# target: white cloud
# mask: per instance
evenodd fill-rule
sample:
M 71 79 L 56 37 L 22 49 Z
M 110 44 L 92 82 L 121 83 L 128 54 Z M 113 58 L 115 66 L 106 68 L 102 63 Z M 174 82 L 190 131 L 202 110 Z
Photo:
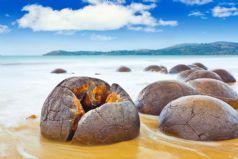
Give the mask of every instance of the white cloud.
M 161 29 L 157 29 L 153 27 L 148 27 L 134 26 L 128 26 L 127 28 L 130 30 L 137 31 L 152 32 L 161 32 L 162 30 Z
M 231 7 L 227 7 L 217 6 L 212 9 L 212 13 L 214 17 L 224 18 L 232 16 L 238 16 L 238 8 L 233 6 Z
M 105 3 L 118 4 L 122 4 L 126 2 L 126 0 L 83 0 L 83 2 L 86 2 L 92 4 L 100 4 Z
M 104 35 L 96 34 L 92 34 L 91 36 L 91 40 L 98 41 L 110 41 L 114 39 L 113 37 Z
M 143 2 L 147 2 L 154 3 L 158 2 L 158 0 L 143 0 Z
M 199 17 L 202 19 L 207 19 L 206 14 L 200 11 L 191 11 L 188 15 L 188 16 Z
M 169 21 L 161 19 L 159 21 L 159 25 L 164 26 L 177 26 L 178 24 L 178 22 L 174 20 L 169 20 Z
M 57 31 L 56 34 L 59 35 L 67 35 L 68 36 L 76 34 L 75 33 L 75 31 Z
M 190 5 L 203 5 L 211 2 L 214 0 L 176 0 L 174 1 L 178 1 L 185 4 Z
M 139 3 L 133 3 L 128 6 L 111 3 L 93 3 L 95 4 L 90 4 L 78 10 L 74 10 L 67 8 L 60 10 L 55 10 L 49 7 L 45 7 L 40 5 L 29 5 L 24 7 L 23 10 L 28 12 L 22 17 L 17 21 L 21 28 L 29 28 L 35 31 L 70 31 L 93 30 L 98 30 L 96 31 L 105 30 L 114 30 L 119 29 L 125 27 L 129 25 L 134 26 L 138 25 L 142 26 L 146 28 L 153 28 L 157 26 L 157 20 L 151 15 L 152 14 L 148 11 L 156 6 L 154 4 L 146 5 Z
M 6 25 L 1 25 L 0 23 L 0 34 L 6 33 L 10 31 L 9 27 Z

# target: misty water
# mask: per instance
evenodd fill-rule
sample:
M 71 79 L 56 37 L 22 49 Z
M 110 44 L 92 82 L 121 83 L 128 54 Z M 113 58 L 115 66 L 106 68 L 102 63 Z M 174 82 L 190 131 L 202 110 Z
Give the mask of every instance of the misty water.
M 149 65 L 165 65 L 168 69 L 177 64 L 190 64 L 196 62 L 201 62 L 206 65 L 209 69 L 220 68 L 224 68 L 233 73 L 238 80 L 238 56 L 69 56 L 55 57 L 51 56 L 21 57 L 13 56 L 11 57 L 0 57 L 0 154 L 0 158 L 81 158 L 121 158 L 186 158 L 238 158 L 238 139 L 219 142 L 199 142 L 189 141 L 165 135 L 158 130 L 158 117 L 145 115 L 140 115 L 141 121 L 141 127 L 140 136 L 133 140 L 105 146 L 83 146 L 73 145 L 69 143 L 62 143 L 50 141 L 40 136 L 39 122 L 41 109 L 45 99 L 54 87 L 61 81 L 66 78 L 76 76 L 87 76 L 99 78 L 108 82 L 109 84 L 116 83 L 120 84 L 129 94 L 133 100 L 136 100 L 138 93 L 147 85 L 155 81 L 167 79 L 176 79 L 176 75 L 168 75 L 152 72 L 146 72 L 142 70 Z M 130 67 L 133 72 L 125 73 L 116 72 L 116 69 L 122 65 Z M 69 71 L 65 74 L 51 74 L 50 72 L 56 68 L 63 68 Z M 33 114 L 37 114 L 37 119 L 33 120 L 26 120 L 26 118 Z M 231 86 L 238 91 L 237 85 Z M 99 72 L 99 76 L 94 74 Z

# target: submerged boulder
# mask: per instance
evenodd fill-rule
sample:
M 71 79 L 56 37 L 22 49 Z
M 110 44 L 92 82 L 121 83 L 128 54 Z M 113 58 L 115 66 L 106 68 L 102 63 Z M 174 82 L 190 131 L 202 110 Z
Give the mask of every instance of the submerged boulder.
M 50 73 L 60 74 L 65 73 L 67 73 L 67 71 L 61 68 L 58 68 L 54 70 Z
M 182 97 L 169 103 L 163 110 L 160 115 L 159 120 L 160 118 L 160 128 L 163 132 L 182 138 L 191 140 L 208 141 L 224 140 L 238 137 L 238 113 L 230 106 L 226 103 L 218 99 L 212 97 L 206 96 L 196 95 L 194 96 L 190 96 Z
M 105 82 L 99 79 L 87 77 L 73 77 L 65 80 L 58 84 L 48 97 L 45 102 L 42 109 L 40 126 L 42 135 L 48 138 L 63 141 L 72 141 L 76 143 L 87 144 L 108 144 L 126 140 L 132 139 L 138 136 L 140 124 L 138 112 L 137 112 L 136 108 L 128 94 L 117 84 L 113 84 L 110 86 Z
M 118 72 L 131 72 L 131 69 L 130 68 L 125 66 L 122 66 L 118 68 L 117 71 Z
M 206 95 L 214 97 L 222 100 L 229 104 L 236 109 L 238 108 L 238 94 L 227 84 L 221 81 L 212 79 L 207 79 L 203 78 L 205 79 L 198 79 L 190 81 L 189 80 L 189 85 L 195 89 L 198 93 L 202 95 Z
M 236 82 L 236 79 L 235 78 L 231 73 L 224 69 L 214 69 L 216 70 L 211 70 L 220 76 L 224 82 L 228 83 L 232 83 Z
M 215 72 L 204 70 L 199 70 L 192 72 L 183 80 L 187 82 L 188 81 L 189 81 L 202 78 L 207 78 L 214 79 L 222 81 L 221 77 L 217 74 Z
M 166 67 L 162 66 L 155 65 L 151 65 L 147 67 L 143 70 L 145 71 L 158 72 L 167 74 L 168 72 Z
M 163 108 L 171 101 L 183 96 L 192 95 L 197 94 L 195 90 L 191 87 L 181 82 L 173 80 L 166 80 L 162 81 L 154 82 L 146 87 L 140 92 L 137 100 L 136 105 L 140 113 L 155 115 L 159 115 Z
M 169 71 L 170 74 L 174 74 L 179 73 L 186 70 L 188 70 L 192 69 L 188 66 L 183 64 L 178 64 L 180 65 L 177 65 L 171 68 Z

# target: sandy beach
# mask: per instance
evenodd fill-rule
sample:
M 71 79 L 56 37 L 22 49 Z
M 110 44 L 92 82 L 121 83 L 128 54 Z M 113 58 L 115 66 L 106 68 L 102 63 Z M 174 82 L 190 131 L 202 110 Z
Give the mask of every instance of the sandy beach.
M 238 139 L 215 142 L 199 142 L 186 140 L 166 135 L 159 131 L 158 127 L 159 123 L 157 116 L 146 115 L 140 114 L 141 123 L 140 134 L 136 139 L 110 145 L 98 146 L 85 146 L 59 142 L 48 140 L 41 136 L 40 131 L 40 114 L 42 106 L 49 93 L 59 82 L 68 77 L 81 76 L 87 76 L 102 79 L 108 82 L 109 84 L 116 83 L 120 84 L 129 94 L 134 101 L 135 101 L 141 89 L 153 82 L 166 79 L 176 79 L 176 75 L 166 75 L 154 72 L 144 72 L 143 70 L 146 66 L 155 64 L 158 65 L 163 65 L 169 68 L 177 64 L 190 64 L 194 62 L 203 62 L 209 69 L 222 68 L 229 70 L 238 79 L 238 75 L 237 56 L 219 56 L 215 57 L 185 56 L 121 56 L 104 56 L 100 57 L 90 56 L 80 56 L 76 57 L 0 57 L 0 72 L 1 76 L 0 81 L 0 143 L 0 158 L 23 158 L 27 159 L 40 158 L 57 158 L 61 159 L 70 158 L 87 158 L 91 159 L 120 158 L 126 158 L 130 159 L 135 158 L 172 158 L 212 158 L 223 159 L 225 158 L 234 159 L 238 158 Z M 133 72 L 125 73 L 120 73 L 115 71 L 121 65 L 127 66 L 131 68 Z M 56 68 L 63 68 L 69 72 L 65 74 L 51 74 L 50 72 Z M 25 119 L 33 114 L 37 115 L 37 119 Z M 238 92 L 238 85 L 235 84 L 230 86 Z

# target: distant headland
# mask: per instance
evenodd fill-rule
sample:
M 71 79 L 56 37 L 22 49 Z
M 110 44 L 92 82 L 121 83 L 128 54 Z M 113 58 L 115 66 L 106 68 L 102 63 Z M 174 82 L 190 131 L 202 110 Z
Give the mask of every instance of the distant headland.
M 102 52 L 104 51 L 66 51 L 60 50 L 56 51 L 52 51 L 43 55 L 44 56 L 65 56 L 86 55 L 238 55 L 238 43 L 232 42 L 213 42 L 211 43 L 191 43 L 175 45 L 173 46 L 161 49 L 153 50 L 148 49 L 136 50 L 124 50 L 108 51 Z

